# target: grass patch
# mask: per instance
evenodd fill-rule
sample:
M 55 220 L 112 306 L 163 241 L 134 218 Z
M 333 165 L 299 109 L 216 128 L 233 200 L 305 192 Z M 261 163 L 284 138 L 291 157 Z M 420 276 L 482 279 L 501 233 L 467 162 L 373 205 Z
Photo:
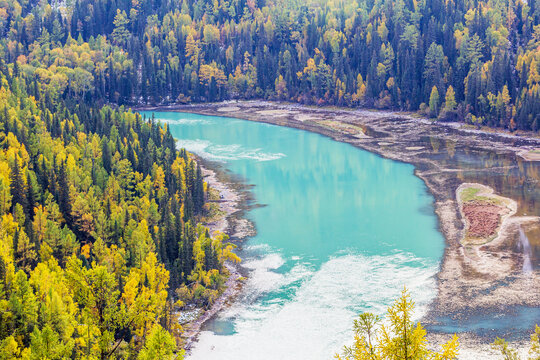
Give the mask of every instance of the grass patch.
M 461 191 L 460 198 L 463 203 L 470 202 L 481 202 L 499 206 L 506 206 L 506 204 L 503 200 L 496 196 L 482 196 L 477 194 L 483 189 L 475 187 L 469 187 Z
M 205 205 L 206 210 L 204 218 L 205 222 L 211 222 L 219 219 L 225 216 L 226 212 L 220 209 L 219 203 L 215 202 L 207 202 Z M 218 190 L 210 188 L 208 194 L 208 200 L 213 201 L 220 200 L 220 194 Z
M 210 188 L 208 194 L 208 199 L 211 200 L 218 200 L 220 199 L 220 195 L 219 191 L 213 188 Z
M 212 222 L 217 220 L 225 216 L 226 212 L 220 209 L 219 203 L 207 203 L 206 205 L 205 203 L 206 210 L 206 214 L 204 217 L 204 222 Z
M 479 188 L 471 187 L 470 187 L 461 191 L 461 200 L 464 202 L 473 201 L 471 200 L 476 200 L 477 196 L 476 195 L 480 190 Z

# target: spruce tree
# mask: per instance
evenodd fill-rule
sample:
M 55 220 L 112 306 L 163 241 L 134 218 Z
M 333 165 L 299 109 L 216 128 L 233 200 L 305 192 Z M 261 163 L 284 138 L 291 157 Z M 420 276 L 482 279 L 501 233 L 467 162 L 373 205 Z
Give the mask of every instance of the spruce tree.
M 21 167 L 19 158 L 17 155 L 11 169 L 11 184 L 12 204 L 13 208 L 16 204 L 20 204 L 25 211 L 28 211 L 27 193 Z

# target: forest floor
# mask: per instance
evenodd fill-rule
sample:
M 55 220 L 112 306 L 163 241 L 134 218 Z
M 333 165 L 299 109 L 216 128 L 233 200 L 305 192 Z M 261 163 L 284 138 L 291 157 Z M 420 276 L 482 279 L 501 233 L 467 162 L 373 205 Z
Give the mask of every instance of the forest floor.
M 438 285 L 438 294 L 423 320 L 424 324 L 436 323 L 442 316 L 460 320 L 476 313 L 493 313 L 494 309 L 501 310 L 517 306 L 540 307 L 540 270 L 524 274 L 522 270 L 523 258 L 512 245 L 522 228 L 539 227 L 540 219 L 536 216 L 515 216 L 512 206 L 512 200 L 492 195 L 492 199 L 503 202 L 496 205 L 497 209 L 490 207 L 492 225 L 474 225 L 471 229 L 463 213 L 460 196 L 462 182 L 457 175 L 462 169 L 432 155 L 439 152 L 439 146 L 449 153 L 459 148 L 483 149 L 493 154 L 502 154 L 510 159 L 509 167 L 515 166 L 519 156 L 526 161 L 536 161 L 540 150 L 540 138 L 531 133 L 521 132 L 512 134 L 501 130 L 475 128 L 461 123 L 439 123 L 410 114 L 399 112 L 305 106 L 296 104 L 259 101 L 234 101 L 230 102 L 151 108 L 145 110 L 186 112 L 237 118 L 291 127 L 316 132 L 394 160 L 412 164 L 416 167 L 415 174 L 423 180 L 435 198 L 435 210 L 439 220 L 440 229 L 446 239 L 446 248 L 437 277 Z M 486 345 L 488 340 L 469 334 L 461 333 L 460 342 L 470 342 L 469 346 Z M 485 239 L 483 244 L 471 243 L 466 230 L 477 230 Z M 477 207 L 465 209 L 471 219 L 487 208 Z M 489 189 L 483 188 L 483 192 L 490 193 Z

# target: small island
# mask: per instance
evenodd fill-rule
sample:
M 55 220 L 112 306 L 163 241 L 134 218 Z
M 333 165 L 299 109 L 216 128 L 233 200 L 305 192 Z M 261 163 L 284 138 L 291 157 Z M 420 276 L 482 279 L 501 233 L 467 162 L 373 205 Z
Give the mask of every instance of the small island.
M 483 245 L 496 239 L 506 219 L 515 214 L 517 209 L 517 205 L 515 201 L 495 194 L 492 188 L 479 184 L 463 183 L 457 190 L 457 199 L 460 207 L 460 211 L 465 222 L 465 234 L 461 242 L 464 246 L 479 245 Z

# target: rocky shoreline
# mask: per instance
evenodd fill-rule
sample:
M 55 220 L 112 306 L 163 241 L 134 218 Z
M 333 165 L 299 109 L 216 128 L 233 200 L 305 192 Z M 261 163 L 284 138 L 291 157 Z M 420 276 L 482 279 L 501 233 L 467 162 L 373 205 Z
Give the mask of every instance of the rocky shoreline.
M 540 274 L 538 270 L 525 274 L 522 270 L 523 259 L 509 244 L 513 242 L 522 227 L 538 227 L 538 219 L 532 217 L 510 216 L 498 230 L 497 240 L 474 249 L 483 261 L 466 256 L 471 250 L 464 241 L 467 227 L 459 202 L 457 192 L 462 182 L 454 176 L 465 170 L 427 156 L 428 152 L 437 152 L 441 142 L 451 151 L 454 144 L 464 144 L 469 147 L 534 161 L 540 145 L 540 139 L 529 133 L 521 133 L 519 137 L 502 131 L 485 131 L 472 128 L 462 124 L 448 123 L 440 124 L 404 113 L 334 108 L 319 108 L 293 104 L 256 101 L 233 102 L 152 108 L 146 110 L 186 112 L 237 118 L 291 127 L 318 133 L 394 160 L 412 164 L 416 167 L 415 174 L 423 180 L 435 199 L 435 210 L 439 220 L 440 229 L 446 239 L 446 248 L 437 277 L 438 285 L 438 294 L 423 322 L 428 324 L 435 323 L 442 314 L 454 318 L 464 317 L 473 312 L 482 312 L 514 306 L 540 307 Z M 477 339 L 474 334 L 468 334 L 473 343 L 485 343 L 484 339 Z M 486 169 L 474 169 L 481 172 Z
M 237 243 L 249 236 L 253 236 L 255 231 L 253 225 L 246 219 L 242 218 L 243 207 L 246 202 L 248 194 L 242 189 L 237 187 L 239 184 L 230 179 L 214 165 L 205 163 L 204 159 L 199 159 L 204 179 L 208 186 L 219 194 L 219 200 L 211 201 L 217 205 L 219 210 L 218 215 L 213 217 L 210 221 L 206 222 L 205 226 L 209 228 L 211 234 L 217 231 L 225 233 L 229 235 L 232 241 Z M 183 324 L 183 331 L 184 349 L 188 355 L 197 339 L 204 324 L 218 314 L 219 311 L 231 304 L 242 289 L 244 276 L 242 269 L 239 264 L 228 262 L 224 264 L 229 273 L 229 277 L 224 285 L 225 289 L 223 292 L 209 309 L 203 311 L 199 309 L 195 315 L 190 320 Z M 181 313 L 178 317 L 182 317 Z

